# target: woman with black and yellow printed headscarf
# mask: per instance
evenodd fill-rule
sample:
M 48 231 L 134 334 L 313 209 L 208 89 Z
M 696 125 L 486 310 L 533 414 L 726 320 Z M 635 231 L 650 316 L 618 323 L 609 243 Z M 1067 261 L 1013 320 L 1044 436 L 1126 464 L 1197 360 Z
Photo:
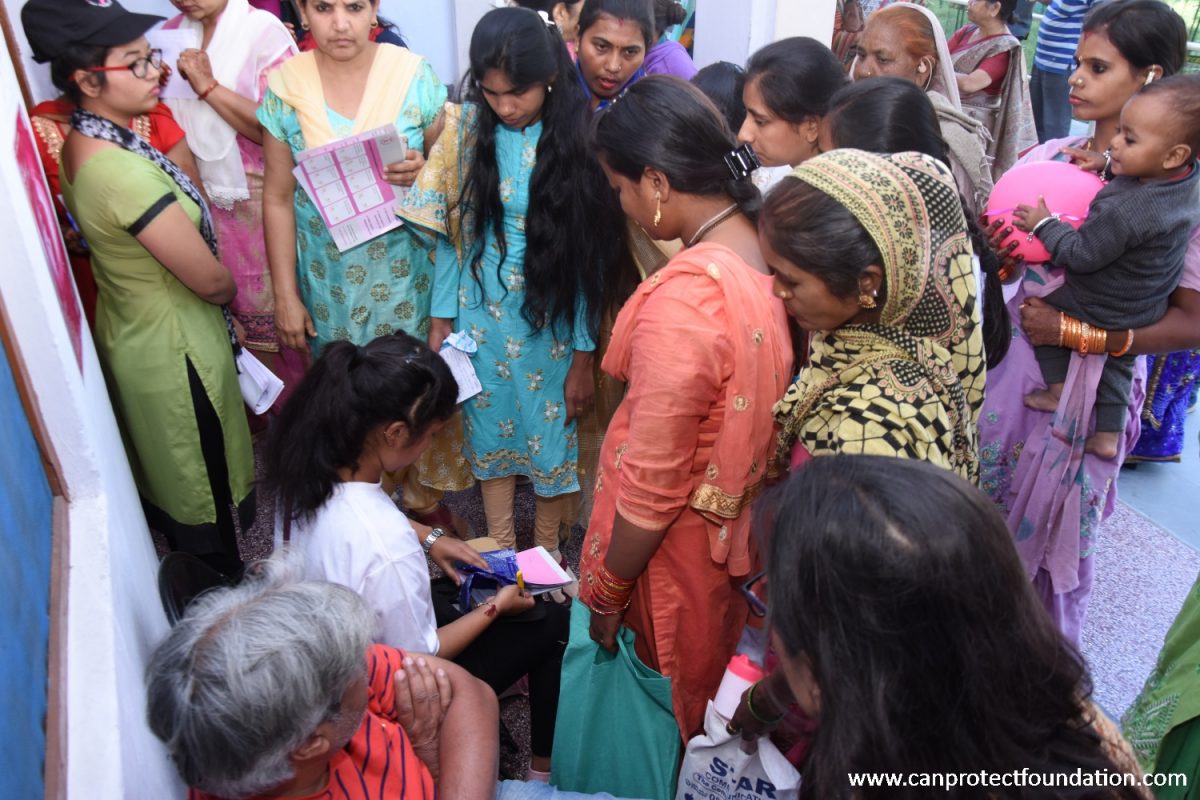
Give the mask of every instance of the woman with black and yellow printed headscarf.
M 809 360 L 775 409 L 781 428 L 777 466 L 798 465 L 810 457 L 836 453 L 863 453 L 919 459 L 950 469 L 973 481 L 978 481 L 977 419 L 983 397 L 986 369 L 975 280 L 965 218 L 952 175 L 943 163 L 917 152 L 883 156 L 841 148 L 805 162 L 769 194 L 759 222 L 760 243 L 776 277 L 775 291 L 800 326 L 813 333 Z

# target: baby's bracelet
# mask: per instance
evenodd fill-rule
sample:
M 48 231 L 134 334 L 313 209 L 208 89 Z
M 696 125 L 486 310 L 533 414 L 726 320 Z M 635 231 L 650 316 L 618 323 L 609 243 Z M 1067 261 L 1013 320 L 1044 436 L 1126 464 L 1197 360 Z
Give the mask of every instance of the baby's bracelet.
M 1060 220 L 1060 214 L 1056 213 L 1053 213 L 1044 218 L 1034 225 L 1030 232 L 1031 235 L 1036 235 L 1041 228 L 1051 220 Z

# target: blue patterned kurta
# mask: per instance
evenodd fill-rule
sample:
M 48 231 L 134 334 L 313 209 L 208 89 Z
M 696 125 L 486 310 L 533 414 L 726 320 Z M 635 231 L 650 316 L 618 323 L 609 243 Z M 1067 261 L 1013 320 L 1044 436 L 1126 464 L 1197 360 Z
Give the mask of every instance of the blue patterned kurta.
M 401 329 L 424 340 L 428 333 L 433 268 L 431 247 L 403 227 L 340 253 L 308 194 L 297 186 L 294 205 L 296 227 L 297 279 L 302 301 L 311 316 L 318 336 L 310 342 L 315 356 L 325 344 L 335 340 L 348 340 L 360 345 Z M 436 120 L 448 93 L 428 63 L 423 62 L 409 87 L 395 127 L 407 138 L 410 149 L 422 149 L 424 130 Z M 268 88 L 257 115 L 269 134 L 288 144 L 294 156 L 307 148 L 296 112 Z M 339 139 L 350 135 L 354 122 L 327 108 L 330 125 Z
M 529 191 L 542 126 L 541 122 L 519 131 L 497 126 L 496 147 L 507 254 L 501 266 L 498 245 L 490 227 L 484 239 L 479 279 L 472 274 L 469 258 L 461 269 L 454 249 L 442 237 L 438 251 L 432 316 L 455 319 L 454 330 L 467 330 L 479 346 L 472 360 L 484 390 L 464 405 L 467 458 L 477 479 L 489 479 L 521 474 L 531 477 L 537 495 L 548 497 L 578 491 L 576 423 L 565 425 L 564 384 L 576 350 L 592 352 L 596 344 L 588 332 L 582 299 L 573 334 L 547 327 L 535 333 L 522 315 L 525 287 L 525 222 Z
M 1186 446 L 1185 426 L 1188 409 L 1193 403 L 1193 395 L 1200 372 L 1200 349 L 1148 357 L 1146 398 L 1142 413 L 1141 433 L 1133 451 L 1126 457 L 1126 461 L 1179 461 Z

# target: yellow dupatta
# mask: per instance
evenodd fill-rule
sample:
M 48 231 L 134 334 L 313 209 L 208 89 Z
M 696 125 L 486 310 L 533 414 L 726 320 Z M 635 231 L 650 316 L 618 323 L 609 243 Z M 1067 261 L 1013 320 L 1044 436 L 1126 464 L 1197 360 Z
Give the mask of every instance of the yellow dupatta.
M 400 115 L 408 90 L 423 61 L 421 57 L 404 48 L 387 45 L 377 45 L 364 92 L 350 135 L 354 135 L 395 122 Z M 269 75 L 268 84 L 272 92 L 295 111 L 305 140 L 306 149 L 327 144 L 337 139 L 328 118 L 327 105 L 315 52 L 309 51 L 291 58 Z M 410 147 L 417 145 L 420 150 L 421 143 L 409 143 Z
M 887 282 L 879 323 L 847 325 L 813 335 L 809 362 L 774 409 L 780 426 L 779 465 L 786 465 L 797 440 L 814 456 L 846 452 L 915 458 L 950 469 L 977 483 L 979 468 L 977 423 L 986 381 L 986 366 L 969 239 L 956 185 L 942 162 L 914 152 L 884 156 L 840 148 L 807 161 L 789 176 L 810 184 L 847 207 L 879 247 Z

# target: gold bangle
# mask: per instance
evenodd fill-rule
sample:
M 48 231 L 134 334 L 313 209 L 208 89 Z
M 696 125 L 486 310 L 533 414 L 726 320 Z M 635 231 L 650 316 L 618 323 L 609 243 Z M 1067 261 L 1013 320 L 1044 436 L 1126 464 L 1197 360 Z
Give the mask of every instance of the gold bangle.
M 1088 323 L 1084 322 L 1082 324 L 1082 334 L 1080 339 L 1079 350 L 1080 354 L 1084 356 L 1088 355 L 1090 351 L 1090 339 L 1091 327 Z
M 1063 347 L 1064 343 L 1067 324 L 1067 315 L 1063 312 L 1060 311 L 1060 319 L 1059 330 L 1058 347 Z
M 1127 354 L 1131 349 L 1134 339 L 1134 329 L 1128 329 L 1126 333 L 1124 344 L 1118 351 L 1110 353 L 1111 356 L 1116 357 L 1121 357 Z

